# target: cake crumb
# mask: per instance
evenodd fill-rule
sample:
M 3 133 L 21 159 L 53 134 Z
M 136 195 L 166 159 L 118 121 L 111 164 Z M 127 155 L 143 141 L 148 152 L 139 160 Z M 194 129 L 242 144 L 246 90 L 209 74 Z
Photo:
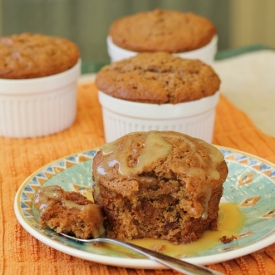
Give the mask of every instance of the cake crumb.
M 151 249 L 157 252 L 162 252 L 166 249 L 166 245 L 162 244 L 158 244 L 156 245 Z
M 233 235 L 231 237 L 223 236 L 219 239 L 221 242 L 225 244 L 228 243 L 232 242 L 232 241 L 237 239 L 237 237 Z

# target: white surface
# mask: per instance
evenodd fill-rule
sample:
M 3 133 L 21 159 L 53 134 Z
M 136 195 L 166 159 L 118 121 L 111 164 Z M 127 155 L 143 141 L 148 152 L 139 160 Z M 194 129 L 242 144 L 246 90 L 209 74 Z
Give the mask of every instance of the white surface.
M 187 52 L 179 53 L 175 53 L 174 55 L 182 57 L 182 58 L 199 59 L 203 61 L 208 64 L 212 64 L 217 51 L 218 36 L 216 34 L 209 43 L 203 47 L 199 49 Z M 107 39 L 107 43 L 108 53 L 110 58 L 112 62 L 120 61 L 120 60 L 134 56 L 138 53 L 136 52 L 124 49 L 114 44 L 110 36 L 108 36 Z
M 189 102 L 174 104 L 157 104 L 141 103 L 118 99 L 100 92 L 99 93 L 99 101 L 102 106 L 103 117 L 105 138 L 106 142 L 110 142 L 132 132 L 155 130 L 170 130 L 180 132 L 198 138 L 202 139 L 209 143 L 212 143 L 215 117 L 215 108 L 219 98 L 219 91 L 213 95 L 202 99 Z
M 270 135 L 275 136 L 275 52 L 271 50 L 261 50 L 263 51 L 258 51 L 215 62 L 213 67 L 222 80 L 220 91 L 236 106 L 247 114 L 257 127 L 265 133 Z
M 236 106 L 247 114 L 256 126 L 265 133 L 275 137 L 275 51 L 269 50 L 263 50 L 249 53 L 227 59 L 214 62 L 213 67 L 220 77 L 222 81 L 220 91 Z M 90 74 L 81 76 L 80 82 L 85 82 L 94 80 L 95 74 Z
M 0 79 L 0 136 L 18 138 L 38 137 L 55 133 L 63 130 L 67 128 L 74 122 L 76 114 L 77 80 L 80 74 L 80 70 L 81 60 L 75 66 L 65 72 L 49 76 L 38 78 L 19 80 Z

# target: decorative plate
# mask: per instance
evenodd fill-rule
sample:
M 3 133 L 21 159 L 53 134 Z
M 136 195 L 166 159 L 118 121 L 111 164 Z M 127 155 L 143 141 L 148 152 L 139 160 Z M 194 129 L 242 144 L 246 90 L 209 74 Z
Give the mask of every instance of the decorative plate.
M 253 155 L 233 149 L 217 146 L 224 156 L 229 168 L 229 174 L 224 186 L 224 194 L 222 199 L 226 201 L 238 204 L 240 210 L 246 217 L 244 225 L 238 235 L 238 239 L 226 244 L 220 244 L 210 249 L 200 252 L 194 257 L 188 257 L 184 260 L 197 264 L 203 264 L 215 263 L 228 260 L 248 254 L 267 246 L 275 242 L 275 165 L 265 160 Z M 51 230 L 41 228 L 37 220 L 37 212 L 32 206 L 32 200 L 36 191 L 40 186 L 53 185 L 57 184 L 66 190 L 72 190 L 80 192 L 87 195 L 91 192 L 91 187 L 93 183 L 91 173 L 91 164 L 98 149 L 94 149 L 69 156 L 53 162 L 43 167 L 29 177 L 23 182 L 16 195 L 14 205 L 16 216 L 21 225 L 32 235 L 39 240 L 47 245 L 70 255 L 80 258 L 100 263 L 122 267 L 151 269 L 166 268 L 161 265 L 151 260 L 143 258 L 137 254 L 126 253 L 118 250 L 101 246 L 97 247 L 90 244 L 83 244 L 69 240 L 56 234 Z

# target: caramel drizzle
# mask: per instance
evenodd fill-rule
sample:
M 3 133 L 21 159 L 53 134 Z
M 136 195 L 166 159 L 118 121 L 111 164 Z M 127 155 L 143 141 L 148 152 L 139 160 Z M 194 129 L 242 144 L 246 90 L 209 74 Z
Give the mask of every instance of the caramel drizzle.
M 40 188 L 36 194 L 36 196 L 34 202 L 38 209 L 42 212 L 49 206 L 51 200 L 57 200 L 61 202 L 63 206 L 67 207 L 68 208 L 76 208 L 80 210 L 84 210 L 85 205 L 81 205 L 69 200 L 65 199 L 64 197 L 64 193 L 60 190 L 58 186 L 54 185 L 53 186 L 49 186 Z
M 123 150 L 119 149 L 117 141 L 114 141 L 110 143 L 103 145 L 100 149 L 102 153 L 106 157 L 102 165 L 98 167 L 97 172 L 102 175 L 105 175 L 109 169 L 117 164 L 119 165 L 119 173 L 124 176 L 129 177 L 133 177 L 139 174 L 143 171 L 146 166 L 161 159 L 166 157 L 172 149 L 172 145 L 168 142 L 155 131 L 151 131 L 148 135 L 144 142 L 143 147 L 137 161 L 136 165 L 133 167 L 128 167 L 128 158 L 131 154 L 131 144 L 132 140 L 128 139 L 123 147 Z

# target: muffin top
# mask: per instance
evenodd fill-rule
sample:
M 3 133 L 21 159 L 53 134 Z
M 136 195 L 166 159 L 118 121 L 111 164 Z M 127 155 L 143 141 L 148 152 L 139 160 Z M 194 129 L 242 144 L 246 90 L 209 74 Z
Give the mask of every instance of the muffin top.
M 184 59 L 165 52 L 155 52 L 153 53 L 140 53 L 133 57 L 121 61 L 115 62 L 102 68 L 97 75 L 95 82 L 98 89 L 103 92 L 111 96 L 121 99 L 138 102 L 159 104 L 170 103 L 174 104 L 182 102 L 186 102 L 195 100 L 215 94 L 219 90 L 220 80 L 218 76 L 212 68 L 199 60 Z
M 54 37 L 41 34 L 36 34 L 25 33 L 21 34 L 17 34 L 0 38 L 0 78 L 13 79 L 21 79 L 34 78 L 52 75 L 68 70 L 76 64 L 80 56 L 79 49 L 75 43 L 67 39 L 58 37 Z
M 146 12 L 142 12 L 132 15 L 120 18 L 112 23 L 109 30 L 109 34 L 111 37 L 114 44 L 125 49 L 138 52 L 166 51 L 172 53 L 184 52 L 194 50 L 202 47 L 209 43 L 217 31 L 215 25 L 208 19 L 190 12 L 184 13 L 179 11 L 155 9 L 157 10 Z
M 177 181 L 181 184 L 185 184 L 186 191 L 193 193 L 200 193 L 209 192 L 209 189 L 215 188 L 222 185 L 227 176 L 228 169 L 221 152 L 215 147 L 202 140 L 180 133 L 172 131 L 149 131 L 147 132 L 133 132 L 102 146 L 94 158 L 93 163 L 93 177 L 96 183 L 100 183 L 110 190 L 128 196 L 137 191 L 141 185 L 151 186 L 155 185 L 158 181 L 166 181 L 169 187 L 168 181 Z

